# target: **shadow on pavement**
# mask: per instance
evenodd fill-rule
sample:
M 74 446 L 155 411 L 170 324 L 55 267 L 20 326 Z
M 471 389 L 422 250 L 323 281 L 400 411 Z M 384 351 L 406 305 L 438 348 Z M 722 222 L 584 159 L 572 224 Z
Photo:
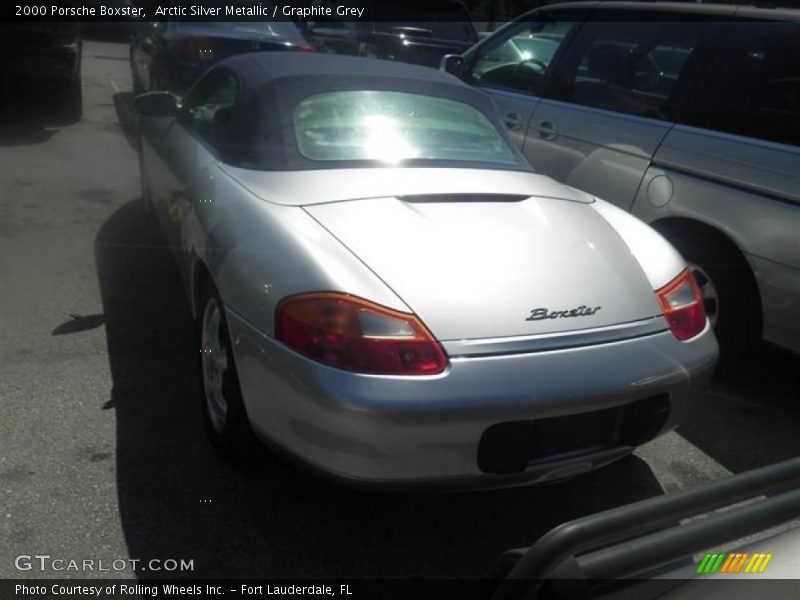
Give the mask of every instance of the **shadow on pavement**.
M 60 88 L 53 82 L 21 77 L 7 77 L 0 78 L 0 146 L 18 146 L 45 142 L 58 132 L 58 128 L 73 123 L 64 113 Z
M 686 415 L 678 432 L 685 438 L 730 471 L 737 473 L 773 463 L 800 455 L 800 357 L 764 344 L 749 357 L 743 368 L 718 373 L 703 401 L 694 405 Z
M 10 147 L 11 146 L 20 146 L 45 142 L 57 133 L 58 129 L 47 128 L 40 119 L 28 117 L 22 115 L 11 119 L 1 106 L 0 110 L 3 115 L 0 119 L 0 146 Z
M 105 320 L 105 316 L 101 314 L 86 315 L 70 314 L 70 320 L 66 321 L 55 328 L 50 334 L 54 336 L 73 334 L 97 328 L 104 324 Z
M 334 487 L 286 464 L 267 451 L 260 451 L 246 464 L 229 464 L 216 457 L 206 440 L 200 408 L 197 368 L 197 346 L 185 297 L 169 250 L 146 232 L 138 200 L 132 201 L 115 212 L 98 232 L 95 249 L 113 383 L 113 396 L 104 408 L 116 410 L 118 492 L 122 525 L 131 558 L 194 559 L 195 572 L 169 576 L 208 577 L 482 577 L 500 552 L 530 543 L 550 528 L 566 520 L 662 493 L 647 464 L 635 457 L 568 482 L 547 487 L 464 494 L 430 494 L 368 493 Z M 141 579 L 165 574 L 139 573 Z

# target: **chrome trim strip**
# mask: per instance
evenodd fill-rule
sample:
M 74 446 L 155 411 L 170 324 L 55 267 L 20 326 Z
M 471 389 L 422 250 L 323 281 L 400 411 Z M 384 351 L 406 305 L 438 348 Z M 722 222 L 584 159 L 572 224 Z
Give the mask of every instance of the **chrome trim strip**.
M 450 358 L 537 352 L 593 345 L 635 338 L 662 332 L 669 329 L 662 315 L 641 320 L 596 328 L 538 335 L 441 341 L 444 348 Z

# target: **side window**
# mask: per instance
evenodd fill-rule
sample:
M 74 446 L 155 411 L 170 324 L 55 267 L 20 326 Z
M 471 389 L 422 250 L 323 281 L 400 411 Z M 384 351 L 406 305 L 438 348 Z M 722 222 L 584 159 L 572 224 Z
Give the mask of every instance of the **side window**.
M 655 21 L 627 21 L 623 22 L 597 21 L 586 26 L 573 46 L 573 52 L 565 61 L 567 65 L 558 76 L 555 87 L 557 98 L 568 102 L 634 115 L 660 119 L 670 119 L 670 108 L 681 78 L 701 42 L 701 29 L 695 24 Z
M 238 96 L 238 82 L 232 73 L 223 71 L 207 79 L 191 92 L 182 109 L 181 122 L 188 129 L 194 132 L 218 150 L 222 150 L 230 138 L 230 130 Z
M 486 86 L 539 95 L 544 80 L 554 56 L 576 24 L 568 21 L 535 20 L 520 22 L 479 50 L 471 65 L 466 77 L 469 82 Z
M 732 26 L 718 54 L 694 83 L 681 121 L 690 125 L 772 141 L 796 145 L 800 144 L 800 61 L 797 56 L 800 45 L 800 24 L 775 22 L 740 22 Z

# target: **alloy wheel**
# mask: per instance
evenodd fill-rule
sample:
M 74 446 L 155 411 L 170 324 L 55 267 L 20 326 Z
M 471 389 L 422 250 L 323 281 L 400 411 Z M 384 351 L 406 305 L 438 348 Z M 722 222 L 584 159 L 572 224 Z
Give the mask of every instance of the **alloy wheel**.
M 706 314 L 712 327 L 716 327 L 719 316 L 719 296 L 718 291 L 707 271 L 697 264 L 690 264 L 689 267 L 700 289 Z
M 206 304 L 203 312 L 202 329 L 202 345 L 201 349 L 202 357 L 202 376 L 206 408 L 212 427 L 219 432 L 225 431 L 229 405 L 225 390 L 225 381 L 228 368 L 228 359 L 227 336 L 225 332 L 222 314 L 219 303 L 212 296 Z

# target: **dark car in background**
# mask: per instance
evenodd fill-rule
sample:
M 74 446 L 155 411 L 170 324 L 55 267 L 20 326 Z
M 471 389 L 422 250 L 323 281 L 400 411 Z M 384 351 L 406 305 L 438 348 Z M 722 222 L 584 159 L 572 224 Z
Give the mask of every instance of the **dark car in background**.
M 358 0 L 354 3 L 366 10 L 365 15 L 369 15 L 370 21 L 308 20 L 299 23 L 307 39 L 320 51 L 386 59 L 436 67 L 443 55 L 450 53 L 461 53 L 478 41 L 479 37 L 468 10 L 464 4 L 457 0 L 434 0 L 427 2 L 416 0 Z
M 142 23 L 138 26 L 131 42 L 130 55 L 134 92 L 165 90 L 182 93 L 214 63 L 229 56 L 248 52 L 284 50 L 291 51 L 314 51 L 313 47 L 307 43 L 296 25 L 292 21 L 248 22 L 185 22 L 175 21 Z
M 0 81 L 5 94 L 16 94 L 20 86 L 45 84 L 46 88 L 38 97 L 45 98 L 48 105 L 65 121 L 72 122 L 80 119 L 82 112 L 82 103 L 80 69 L 82 52 L 82 40 L 80 24 L 74 21 L 50 22 L 26 21 L 0 23 Z

